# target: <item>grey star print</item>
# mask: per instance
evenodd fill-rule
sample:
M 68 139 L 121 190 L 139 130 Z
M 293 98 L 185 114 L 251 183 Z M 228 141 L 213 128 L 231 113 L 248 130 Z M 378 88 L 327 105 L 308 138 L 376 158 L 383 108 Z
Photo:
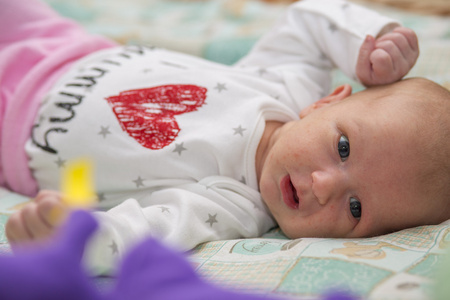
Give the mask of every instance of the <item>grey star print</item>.
M 218 90 L 219 94 L 220 93 L 224 90 L 227 90 L 226 84 L 224 83 L 217 83 L 216 87 L 213 88 L 217 90 Z
M 138 178 L 132 181 L 136 184 L 136 188 L 138 188 L 142 186 L 143 188 L 144 184 L 143 183 L 144 179 L 142 179 L 139 175 Z
M 62 168 L 65 167 L 66 160 L 64 160 L 59 157 L 58 158 L 55 162 L 57 164 L 58 168 Z
M 338 27 L 335 25 L 337 24 L 331 23 L 329 25 L 329 30 L 332 32 L 334 32 L 338 30 Z
M 157 207 L 162 210 L 161 211 L 163 214 L 165 212 L 170 213 L 170 209 L 168 207 L 162 206 Z
M 112 133 L 109 130 L 109 126 L 101 126 L 101 129 L 99 133 L 98 134 L 103 136 L 103 138 L 106 138 L 107 135 Z
M 212 215 L 208 213 L 208 218 L 209 216 L 208 220 L 205 221 L 205 223 L 209 223 L 210 225 L 210 227 L 212 227 L 214 223 L 218 223 L 217 218 L 217 214 Z
M 175 150 L 174 148 L 173 152 L 177 152 L 181 157 L 182 152 L 186 150 L 187 150 L 183 145 L 184 143 L 183 142 L 180 144 L 175 144 Z
M 238 134 L 242 136 L 243 136 L 243 132 L 247 129 L 241 127 L 243 126 L 239 125 L 239 127 L 233 128 L 234 132 L 234 135 Z
M 118 247 L 115 241 L 113 240 L 111 244 L 108 246 L 111 250 L 112 254 L 117 254 L 118 252 Z
M 267 70 L 264 68 L 260 68 L 258 71 L 259 75 L 262 76 L 267 73 Z

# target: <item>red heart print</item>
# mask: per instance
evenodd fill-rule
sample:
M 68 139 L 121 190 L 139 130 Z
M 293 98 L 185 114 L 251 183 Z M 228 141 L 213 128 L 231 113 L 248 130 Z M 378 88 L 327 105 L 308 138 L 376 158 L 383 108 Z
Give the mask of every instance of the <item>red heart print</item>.
M 155 87 L 125 91 L 119 93 L 119 95 L 107 97 L 106 99 L 110 105 L 123 130 L 130 136 L 134 138 L 138 143 L 147 148 L 155 150 L 164 148 L 173 142 L 178 135 L 180 128 L 174 116 L 194 111 L 205 103 L 207 89 L 203 87 L 192 85 L 165 85 Z

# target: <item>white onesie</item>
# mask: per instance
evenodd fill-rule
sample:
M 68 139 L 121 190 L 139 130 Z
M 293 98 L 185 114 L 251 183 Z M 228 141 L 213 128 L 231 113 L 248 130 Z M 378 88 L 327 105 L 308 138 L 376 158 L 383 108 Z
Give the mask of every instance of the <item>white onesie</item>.
M 102 228 L 89 245 L 87 257 L 91 268 L 97 273 L 110 272 L 118 257 L 143 236 L 156 236 L 184 251 L 206 241 L 246 237 L 256 237 L 276 225 L 260 196 L 255 169 L 255 154 L 265 127 L 265 122 L 271 120 L 283 122 L 298 120 L 298 114 L 303 108 L 326 95 L 330 87 L 330 70 L 338 66 L 349 76 L 355 78 L 355 67 L 360 45 L 368 33 L 374 35 L 393 21 L 360 7 L 338 0 L 304 0 L 291 6 L 286 15 L 272 31 L 259 41 L 251 53 L 234 66 L 225 66 L 194 57 L 161 49 L 141 46 L 126 46 L 99 51 L 80 60 L 61 78 L 44 99 L 26 148 L 30 160 L 29 165 L 41 189 L 58 189 L 60 170 L 69 159 L 87 156 L 95 162 L 95 182 L 101 208 L 110 210 L 96 213 Z

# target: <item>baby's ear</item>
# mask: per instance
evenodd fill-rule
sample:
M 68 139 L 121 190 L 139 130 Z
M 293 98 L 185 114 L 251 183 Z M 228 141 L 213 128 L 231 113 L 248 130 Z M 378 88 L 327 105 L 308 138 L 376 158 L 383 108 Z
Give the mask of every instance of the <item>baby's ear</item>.
M 348 97 L 352 94 L 352 88 L 349 84 L 345 84 L 338 87 L 330 94 L 327 96 L 321 99 L 310 105 L 304 109 L 300 112 L 300 118 L 304 118 L 305 117 L 317 109 L 324 107 L 342 100 Z

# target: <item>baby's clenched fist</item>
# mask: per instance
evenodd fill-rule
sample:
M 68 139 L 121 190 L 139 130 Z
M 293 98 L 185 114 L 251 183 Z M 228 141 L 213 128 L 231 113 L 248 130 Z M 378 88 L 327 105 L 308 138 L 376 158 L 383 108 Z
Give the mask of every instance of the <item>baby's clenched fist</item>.
M 405 76 L 414 65 L 418 57 L 419 53 L 418 39 L 414 31 L 408 28 L 402 27 L 398 27 L 393 30 L 383 35 L 376 39 L 371 36 L 367 36 L 360 49 L 359 55 L 356 68 L 356 74 L 360 81 L 366 86 L 371 86 L 392 83 L 399 80 Z

